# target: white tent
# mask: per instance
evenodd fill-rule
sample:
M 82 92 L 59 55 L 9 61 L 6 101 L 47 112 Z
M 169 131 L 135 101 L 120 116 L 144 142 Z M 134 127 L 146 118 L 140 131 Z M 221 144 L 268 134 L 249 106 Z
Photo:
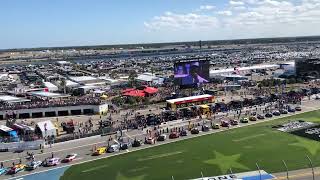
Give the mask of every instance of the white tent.
M 56 135 L 56 128 L 53 123 L 49 120 L 46 121 L 38 122 L 36 126 L 38 128 L 39 128 L 41 132 L 43 137 L 45 137 L 52 136 L 52 135 L 56 137 L 57 133 Z
M 53 92 L 58 91 L 58 87 L 50 82 L 43 82 L 45 87 L 47 87 L 49 91 L 49 92 Z

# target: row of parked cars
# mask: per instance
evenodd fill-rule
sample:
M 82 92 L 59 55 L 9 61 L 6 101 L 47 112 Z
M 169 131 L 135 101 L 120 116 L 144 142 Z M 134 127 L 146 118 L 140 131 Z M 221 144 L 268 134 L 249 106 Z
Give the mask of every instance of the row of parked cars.
M 78 154 L 73 153 L 68 155 L 65 158 L 61 159 L 57 157 L 47 158 L 44 161 L 34 160 L 31 161 L 26 164 L 19 163 L 19 164 L 14 165 L 11 167 L 6 167 L 0 168 L 0 175 L 7 174 L 7 175 L 11 175 L 15 174 L 19 172 L 26 171 L 31 171 L 36 169 L 41 166 L 46 167 L 56 166 L 57 165 L 61 163 L 67 163 L 72 161 L 76 159 L 77 155 Z
M 279 116 L 282 114 L 288 114 L 288 111 L 292 113 L 296 111 L 300 111 L 302 110 L 300 106 L 293 108 L 289 106 L 285 109 L 282 109 L 276 110 L 271 113 L 267 113 L 264 115 L 253 113 L 252 112 L 250 117 L 244 117 L 240 119 L 240 123 L 248 123 L 250 121 L 254 121 L 261 120 L 266 118 L 270 118 L 274 116 Z M 129 148 L 130 147 L 137 147 L 141 146 L 142 142 L 141 140 L 134 140 L 133 143 L 129 142 L 123 142 L 119 144 L 114 144 L 107 147 L 100 147 L 95 150 L 92 155 L 97 156 L 106 153 L 110 153 L 117 152 L 121 150 L 125 150 Z M 180 137 L 181 136 L 187 136 L 189 131 L 185 130 L 178 131 L 180 132 L 175 131 L 171 132 L 167 138 L 166 134 L 162 134 L 157 137 L 148 137 L 146 138 L 144 143 L 147 144 L 155 144 L 157 140 L 158 141 L 164 141 L 168 138 L 170 139 L 175 139 Z M 211 124 L 211 129 L 218 129 L 221 127 L 228 127 L 238 125 L 239 123 L 237 120 L 232 119 L 228 120 L 222 120 L 220 124 L 216 123 Z M 200 130 L 197 128 L 193 128 L 189 130 L 191 134 L 199 134 Z M 202 125 L 204 126 L 201 126 L 201 131 L 205 132 L 210 130 L 210 127 L 206 125 Z
M 298 111 L 302 111 L 302 108 L 299 106 L 295 107 L 295 108 L 288 106 L 287 108 L 283 108 L 278 110 L 272 111 L 274 112 L 269 112 L 263 115 L 262 114 L 258 114 L 255 112 L 251 113 L 251 116 L 247 117 L 243 117 L 240 119 L 240 123 L 248 123 L 249 121 L 253 121 L 262 120 L 266 118 L 271 118 L 274 116 L 279 116 L 282 114 L 294 113 L 294 112 Z M 221 126 L 224 127 L 228 127 L 236 125 L 240 124 L 239 123 L 237 120 L 231 119 L 229 120 L 222 120 L 221 122 Z

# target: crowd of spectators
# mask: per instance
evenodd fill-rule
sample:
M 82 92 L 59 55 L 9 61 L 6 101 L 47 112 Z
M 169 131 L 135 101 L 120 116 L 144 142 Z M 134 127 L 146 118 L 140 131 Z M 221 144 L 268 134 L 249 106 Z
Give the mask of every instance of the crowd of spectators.
M 26 109 L 39 108 L 58 107 L 68 106 L 87 105 L 97 105 L 101 104 L 101 99 L 98 97 L 83 97 L 85 98 L 79 97 L 75 97 L 77 98 L 72 97 L 71 98 L 52 100 L 42 100 L 44 99 L 32 100 L 31 102 L 17 103 L 12 103 L 0 102 L 0 110 L 11 110 Z

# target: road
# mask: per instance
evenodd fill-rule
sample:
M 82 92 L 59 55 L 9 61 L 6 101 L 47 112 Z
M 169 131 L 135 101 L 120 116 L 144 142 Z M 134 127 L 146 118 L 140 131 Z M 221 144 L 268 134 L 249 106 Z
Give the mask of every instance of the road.
M 143 144 L 143 145 L 137 148 L 132 148 L 125 151 L 121 151 L 117 153 L 109 154 L 111 153 L 104 154 L 97 157 L 91 156 L 93 147 L 105 146 L 108 144 L 108 140 L 109 136 L 95 136 L 83 139 L 74 140 L 61 143 L 53 144 L 51 148 L 49 147 L 45 149 L 43 153 L 41 153 L 38 151 L 34 151 L 35 155 L 35 159 L 39 160 L 43 160 L 52 156 L 62 158 L 71 153 L 78 153 L 78 158 L 74 161 L 69 164 L 61 164 L 56 167 L 47 168 L 41 167 L 31 173 L 46 171 L 49 169 L 71 165 L 85 162 L 90 161 L 97 159 L 109 157 L 126 153 L 143 149 L 150 148 L 164 144 L 170 143 L 181 140 L 186 139 L 193 138 L 205 135 L 242 127 L 251 125 L 272 120 L 278 118 L 280 118 L 318 109 L 320 109 L 320 101 L 306 101 L 302 103 L 302 107 L 303 111 L 292 114 L 283 115 L 279 117 L 270 118 L 262 121 L 250 122 L 246 124 L 241 124 L 227 128 L 221 128 L 217 130 L 211 130 L 207 132 L 201 132 L 197 135 L 190 135 L 185 137 L 181 137 L 177 139 L 168 139 L 163 142 L 158 142 L 154 145 Z M 26 163 L 25 157 L 27 153 L 18 153 L 6 152 L 1 154 L 0 161 L 3 161 L 6 167 L 12 166 L 12 162 L 19 163 L 19 160 L 21 157 L 22 163 Z M 146 137 L 146 129 L 142 130 L 129 130 L 128 132 L 124 131 L 123 133 L 124 141 L 132 140 L 136 138 L 142 140 Z M 176 121 L 168 122 L 160 126 L 160 129 L 171 129 L 177 127 L 182 127 L 187 128 L 189 121 L 178 120 Z M 192 119 L 191 122 L 197 125 L 204 123 L 211 123 L 207 120 Z M 27 174 L 31 172 L 21 172 L 15 176 L 19 177 Z M 0 176 L 0 180 L 1 179 L 9 178 L 11 176 Z M 225 116 L 225 113 L 221 113 L 217 115 L 217 117 L 221 116 Z M 118 140 L 113 140 L 110 144 L 114 143 L 118 143 Z M 233 117 L 235 112 L 229 114 L 229 116 Z M 217 123 L 219 120 L 216 118 Z

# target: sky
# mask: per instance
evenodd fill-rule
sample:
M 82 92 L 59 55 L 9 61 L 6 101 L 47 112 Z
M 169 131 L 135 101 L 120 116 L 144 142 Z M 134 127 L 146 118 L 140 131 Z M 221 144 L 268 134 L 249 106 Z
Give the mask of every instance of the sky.
M 320 0 L 0 0 L 0 49 L 15 48 L 97 45 L 140 43 L 190 41 L 271 37 L 298 36 L 320 35 Z

